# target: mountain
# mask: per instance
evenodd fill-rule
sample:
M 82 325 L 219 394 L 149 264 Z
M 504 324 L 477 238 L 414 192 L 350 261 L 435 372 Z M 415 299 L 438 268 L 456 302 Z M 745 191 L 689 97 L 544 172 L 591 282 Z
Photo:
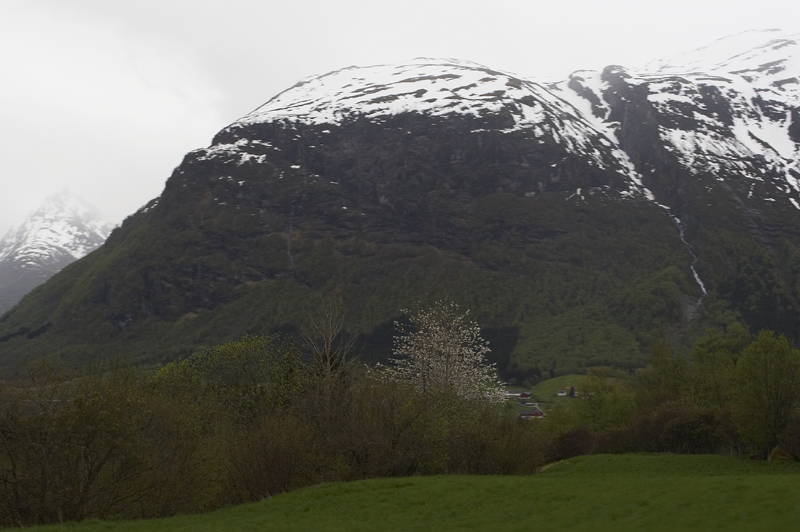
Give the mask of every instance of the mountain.
M 0 315 L 7 311 L 32 289 L 41 284 L 72 262 L 83 257 L 101 245 L 113 227 L 103 220 L 95 209 L 67 191 L 63 191 L 49 197 L 17 227 L 10 229 L 0 242 Z
M 474 311 L 505 377 L 531 381 L 604 363 L 630 369 L 643 365 L 650 343 L 664 336 L 677 345 L 687 345 L 706 328 L 740 321 L 754 330 L 767 327 L 797 338 L 800 324 L 800 191 L 797 165 L 800 136 L 797 37 L 777 32 L 748 32 L 635 70 L 613 65 L 600 72 L 580 70 L 561 83 L 538 82 L 465 61 L 420 59 L 400 64 L 346 69 L 305 79 L 219 132 L 209 147 L 189 152 L 168 180 L 162 195 L 128 218 L 98 251 L 66 268 L 0 320 L 0 367 L 11 368 L 26 356 L 50 356 L 75 365 L 114 353 L 125 353 L 139 364 L 153 365 L 180 358 L 197 349 L 249 333 L 292 330 L 322 293 L 340 290 L 349 309 L 348 327 L 362 334 L 363 358 L 380 359 L 390 351 L 393 322 L 404 309 L 438 298 L 454 299 Z

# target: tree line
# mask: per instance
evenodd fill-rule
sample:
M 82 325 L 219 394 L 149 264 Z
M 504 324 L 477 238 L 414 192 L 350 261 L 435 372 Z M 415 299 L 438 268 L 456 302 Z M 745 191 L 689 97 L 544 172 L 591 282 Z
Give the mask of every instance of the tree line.
M 673 353 L 666 341 L 657 341 L 652 346 L 648 365 L 632 374 L 610 368 L 591 368 L 578 400 L 555 409 L 547 421 L 547 431 L 555 438 L 549 458 L 554 460 L 581 454 L 603 452 L 641 452 L 710 453 L 737 454 L 765 460 L 778 445 L 795 456 L 800 456 L 800 352 L 783 336 L 764 329 L 754 337 L 737 322 L 723 330 L 710 328 L 694 345 L 688 354 Z
M 531 424 L 520 423 L 512 411 L 508 414 L 488 395 L 498 384 L 488 379 L 492 368 L 468 349 L 485 343 L 475 335 L 451 340 L 438 336 L 431 353 L 447 354 L 449 362 L 440 367 L 421 358 L 420 371 L 427 364 L 427 381 L 438 386 L 419 386 L 422 381 L 365 366 L 348 358 L 348 341 L 341 326 L 339 309 L 326 303 L 310 315 L 300 341 L 271 336 L 250 336 L 200 352 L 146 376 L 123 362 L 75 373 L 42 361 L 29 365 L 27 382 L 4 383 L 0 392 L 0 526 L 17 526 L 97 518 L 146 518 L 207 511 L 217 507 L 253 501 L 315 483 L 380 477 L 452 473 L 533 474 L 544 462 L 543 446 Z M 452 317 L 472 332 L 475 326 L 455 306 L 437 305 L 432 312 L 442 318 Z M 400 335 L 397 340 L 408 348 L 420 339 Z M 481 377 L 473 383 L 463 381 L 464 371 Z
M 606 367 L 593 368 L 575 398 L 549 411 L 546 420 L 520 420 L 516 404 L 502 402 L 494 368 L 485 361 L 486 345 L 470 316 L 451 303 L 440 302 L 408 315 L 395 336 L 395 358 L 389 367 L 368 367 L 358 362 L 343 323 L 341 302 L 324 300 L 310 313 L 297 340 L 271 336 L 249 336 L 198 353 L 146 375 L 121 361 L 75 373 L 42 361 L 28 365 L 26 382 L 2 383 L 0 390 L 0 526 L 18 526 L 95 518 L 149 518 L 204 511 L 263 498 L 316 483 L 381 477 L 438 474 L 532 474 L 549 462 L 584 453 L 649 451 L 658 452 L 755 454 L 764 457 L 777 442 L 796 454 L 800 445 L 800 353 L 784 338 L 765 331 L 754 338 L 737 324 L 723 331 L 709 330 L 686 357 L 673 353 L 664 341 L 653 344 L 649 366 L 633 373 Z

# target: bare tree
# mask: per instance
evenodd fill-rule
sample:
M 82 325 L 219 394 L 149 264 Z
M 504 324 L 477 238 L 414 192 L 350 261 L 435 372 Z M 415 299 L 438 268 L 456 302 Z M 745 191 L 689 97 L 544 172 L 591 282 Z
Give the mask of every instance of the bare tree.
M 306 319 L 300 326 L 300 334 L 304 345 L 311 355 L 313 367 L 322 382 L 326 395 L 330 395 L 334 382 L 346 372 L 349 360 L 353 353 L 357 336 L 345 330 L 345 308 L 340 290 L 336 290 L 330 293 L 319 296 L 319 302 L 315 308 L 306 310 Z

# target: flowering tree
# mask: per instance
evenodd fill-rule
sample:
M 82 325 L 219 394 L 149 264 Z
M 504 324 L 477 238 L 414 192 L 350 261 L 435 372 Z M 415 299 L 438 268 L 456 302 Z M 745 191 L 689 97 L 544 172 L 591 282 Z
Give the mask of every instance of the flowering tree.
M 424 392 L 450 391 L 461 398 L 487 400 L 501 403 L 504 399 L 504 392 L 498 382 L 494 365 L 487 362 L 485 356 L 489 351 L 488 343 L 481 337 L 478 324 L 468 318 L 469 310 L 462 313 L 456 303 L 439 301 L 431 307 L 412 315 L 406 310 L 402 311 L 409 316 L 410 325 L 397 323 L 399 333 L 394 339 L 392 366 L 385 370 L 392 378 L 411 382 L 419 386 Z

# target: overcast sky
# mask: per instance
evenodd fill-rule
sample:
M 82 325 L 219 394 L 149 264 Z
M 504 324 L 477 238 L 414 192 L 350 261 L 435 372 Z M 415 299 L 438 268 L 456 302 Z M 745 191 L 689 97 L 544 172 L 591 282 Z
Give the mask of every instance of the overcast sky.
M 304 77 L 354 65 L 391 63 L 422 56 L 465 59 L 525 76 L 562 79 L 577 69 L 598 69 L 612 63 L 633 67 L 656 58 L 700 47 L 722 37 L 750 29 L 780 28 L 800 33 L 800 2 L 794 0 L 562 0 L 538 1 L 409 0 L 388 2 L 377 0 L 0 0 L 0 235 L 19 222 L 47 196 L 66 187 L 96 206 L 115 224 L 160 193 L 168 177 L 187 151 L 208 145 L 216 132 Z

